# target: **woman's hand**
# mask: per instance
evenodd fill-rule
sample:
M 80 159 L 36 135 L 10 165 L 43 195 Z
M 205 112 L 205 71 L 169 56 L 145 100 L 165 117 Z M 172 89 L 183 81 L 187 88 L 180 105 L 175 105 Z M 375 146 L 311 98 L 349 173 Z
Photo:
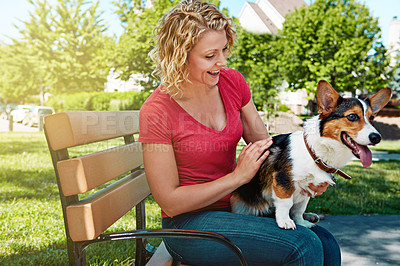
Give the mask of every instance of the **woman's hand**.
M 308 188 L 309 188 L 310 191 L 306 190 L 304 190 L 307 194 L 310 197 L 314 197 L 323 194 L 325 192 L 329 185 L 329 183 L 325 182 L 317 186 L 313 184 L 309 184 Z M 311 190 L 313 193 L 313 194 L 310 192 Z
M 237 166 L 233 172 L 238 179 L 239 184 L 242 185 L 248 183 L 254 176 L 265 159 L 266 159 L 270 152 L 267 150 L 272 144 L 272 138 L 270 138 L 257 141 L 254 143 L 250 143 L 242 149 L 237 162 Z

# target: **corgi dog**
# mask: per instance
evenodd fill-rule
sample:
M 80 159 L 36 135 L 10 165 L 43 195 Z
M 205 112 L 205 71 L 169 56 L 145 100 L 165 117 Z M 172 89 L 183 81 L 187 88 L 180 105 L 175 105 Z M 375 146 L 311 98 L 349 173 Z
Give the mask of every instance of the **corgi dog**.
M 289 229 L 296 229 L 296 224 L 310 228 L 315 224 L 303 219 L 303 215 L 310 197 L 306 191 L 314 196 L 314 192 L 309 188 L 309 184 L 319 185 L 326 182 L 334 186 L 335 182 L 333 172 L 349 179 L 350 177 L 338 169 L 346 165 L 354 156 L 359 159 L 364 167 L 370 166 L 372 162 L 372 154 L 367 145 L 375 145 L 381 141 L 381 136 L 372 124 L 373 118 L 388 102 L 391 96 L 391 90 L 387 88 L 381 90 L 374 95 L 364 100 L 353 98 L 342 98 L 327 81 L 322 80 L 318 82 L 316 97 L 318 105 L 318 115 L 304 122 L 304 131 L 297 131 L 292 133 L 273 136 L 273 144 L 269 149 L 270 153 L 252 180 L 239 188 L 232 194 L 231 201 L 232 212 L 257 216 L 267 216 L 275 214 L 276 223 L 280 228 Z

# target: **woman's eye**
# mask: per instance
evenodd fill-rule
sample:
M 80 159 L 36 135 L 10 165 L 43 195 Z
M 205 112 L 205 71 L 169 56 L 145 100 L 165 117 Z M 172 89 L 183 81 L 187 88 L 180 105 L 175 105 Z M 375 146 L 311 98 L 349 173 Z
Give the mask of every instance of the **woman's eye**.
M 210 59 L 214 57 L 214 55 L 209 55 L 204 58 Z
M 359 120 L 359 116 L 356 114 L 351 114 L 347 116 L 346 116 L 349 121 L 353 122 Z

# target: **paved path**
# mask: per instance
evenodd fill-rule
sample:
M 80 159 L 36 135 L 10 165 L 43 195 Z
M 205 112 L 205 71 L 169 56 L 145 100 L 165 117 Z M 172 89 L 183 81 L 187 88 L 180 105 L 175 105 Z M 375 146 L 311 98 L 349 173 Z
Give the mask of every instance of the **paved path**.
M 386 160 L 400 160 L 400 153 L 392 153 L 377 151 L 373 151 L 372 153 L 373 157 L 373 161 Z
M 320 220 L 319 224 L 331 231 L 341 246 L 342 256 L 342 265 L 347 266 L 392 265 L 400 265 L 400 215 L 345 215 L 343 216 L 325 216 L 324 220 Z

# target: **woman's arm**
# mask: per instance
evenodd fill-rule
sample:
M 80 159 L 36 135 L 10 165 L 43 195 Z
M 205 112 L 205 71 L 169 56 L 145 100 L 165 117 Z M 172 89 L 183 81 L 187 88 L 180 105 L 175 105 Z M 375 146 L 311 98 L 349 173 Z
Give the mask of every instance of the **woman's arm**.
M 260 116 L 257 111 L 255 105 L 251 99 L 245 106 L 241 108 L 241 118 L 243 126 L 243 138 L 247 144 L 248 143 L 253 142 L 264 139 L 269 139 L 270 136 Z
M 177 167 L 172 146 L 165 144 L 161 144 L 143 143 L 143 151 L 145 170 L 150 189 L 156 201 L 167 215 L 171 217 L 187 212 L 193 211 L 207 206 L 217 201 L 233 191 L 242 185 L 250 181 L 255 174 L 261 164 L 269 154 L 267 153 L 261 155 L 264 150 L 268 148 L 271 144 L 268 140 L 264 140 L 245 146 L 239 156 L 237 166 L 233 172 L 214 181 L 200 184 L 185 186 L 179 186 L 179 180 Z

